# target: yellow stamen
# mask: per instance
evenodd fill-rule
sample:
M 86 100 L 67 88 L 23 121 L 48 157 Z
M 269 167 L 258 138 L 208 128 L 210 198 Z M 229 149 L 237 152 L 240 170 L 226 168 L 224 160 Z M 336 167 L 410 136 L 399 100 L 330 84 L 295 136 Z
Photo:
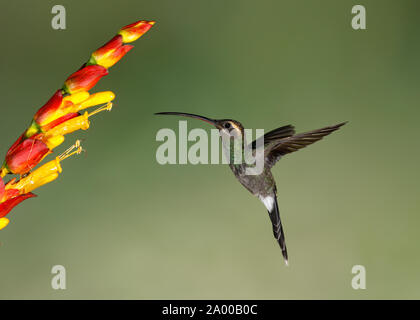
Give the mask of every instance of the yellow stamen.
M 89 114 L 88 113 L 88 117 L 90 117 L 99 113 L 103 111 L 111 111 L 113 106 L 112 102 L 108 102 L 106 105 L 99 108 Z
M 76 143 L 61 154 L 55 159 L 47 163 L 35 170 L 27 176 L 21 179 L 17 182 L 12 184 L 7 184 L 6 189 L 18 189 L 20 192 L 20 194 L 25 194 L 31 191 L 57 179 L 59 175 L 62 171 L 61 162 L 62 161 L 76 154 L 80 154 L 83 150 L 80 144 L 80 139 Z
M 53 114 L 49 116 L 47 120 L 44 120 L 44 123 L 41 124 L 41 128 L 54 121 L 70 113 L 77 113 L 79 110 L 79 106 L 85 101 L 89 100 L 90 95 L 87 91 L 83 91 L 64 97 L 62 102 L 59 108 L 55 110 Z M 33 127 L 32 126 L 26 131 L 26 136 L 29 137 L 34 134 L 38 133 L 39 128 L 37 126 Z
M 85 130 L 89 129 L 90 125 L 89 117 L 97 114 L 103 111 L 110 111 L 113 105 L 110 101 L 107 104 L 101 107 L 90 113 L 86 112 L 82 115 L 68 120 L 61 124 L 55 127 L 50 130 L 42 137 L 42 141 L 46 144 L 49 149 L 52 150 L 62 143 L 64 142 L 64 135 L 69 134 L 80 129 Z
M 84 150 L 81 145 L 81 141 L 79 140 L 77 140 L 74 145 L 73 145 L 61 154 L 58 157 L 59 160 L 62 161 L 70 157 L 75 154 L 79 154 L 84 151 Z M 74 150 L 76 151 L 73 151 Z

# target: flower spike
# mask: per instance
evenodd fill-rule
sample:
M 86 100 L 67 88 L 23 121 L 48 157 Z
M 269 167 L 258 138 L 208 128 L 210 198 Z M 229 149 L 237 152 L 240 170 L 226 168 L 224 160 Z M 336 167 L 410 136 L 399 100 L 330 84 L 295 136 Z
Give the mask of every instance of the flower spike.
M 5 217 L 16 205 L 29 198 L 34 197 L 33 190 L 57 179 L 62 170 L 60 162 L 84 151 L 79 140 L 73 145 L 54 159 L 38 167 L 45 157 L 52 153 L 55 148 L 63 143 L 66 135 L 78 130 L 87 130 L 90 126 L 89 118 L 103 111 L 111 111 L 115 94 L 111 91 L 100 92 L 91 94 L 89 92 L 101 78 L 108 74 L 108 69 L 114 65 L 134 47 L 128 44 L 138 39 L 154 25 L 154 21 L 141 20 L 124 27 L 107 43 L 92 53 L 88 62 L 68 77 L 61 88 L 55 92 L 51 98 L 35 113 L 29 126 L 24 132 L 8 150 L 3 164 L 0 168 L 0 230 L 7 226 L 9 219 Z M 5 184 L 3 178 L 8 174 L 20 175 L 19 180 L 12 178 Z M 95 106 L 99 107 L 92 112 L 82 111 Z

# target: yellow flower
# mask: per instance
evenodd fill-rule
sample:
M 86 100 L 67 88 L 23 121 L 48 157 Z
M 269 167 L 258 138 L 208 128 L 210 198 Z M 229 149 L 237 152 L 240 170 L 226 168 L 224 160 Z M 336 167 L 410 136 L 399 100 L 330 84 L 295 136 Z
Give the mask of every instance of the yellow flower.
M 0 218 L 0 230 L 4 228 L 9 224 L 10 220 L 8 218 L 2 217 L 4 218 Z
M 89 118 L 94 115 L 100 112 L 105 111 L 111 111 L 112 107 L 112 103 L 110 102 L 105 105 L 106 106 L 101 107 L 94 111 L 90 113 L 86 112 L 82 115 L 75 117 L 60 124 L 51 129 L 41 136 L 38 139 L 45 143 L 50 150 L 52 150 L 62 143 L 64 142 L 64 135 L 69 134 L 75 131 L 80 130 L 86 130 L 90 127 L 90 123 Z M 96 101 L 94 100 L 101 99 L 100 95 L 97 97 L 93 97 L 90 103 L 96 103 Z M 78 108 L 85 108 L 89 105 L 89 101 L 84 105 Z
M 80 92 L 63 97 L 60 90 L 36 113 L 36 114 L 30 128 L 26 131 L 25 136 L 29 138 L 30 137 L 41 132 L 46 132 L 52 128 L 66 121 L 71 118 L 80 111 L 93 106 L 110 102 L 115 98 L 115 94 L 110 91 L 99 92 L 91 95 L 85 91 Z
M 76 141 L 76 143 L 55 159 L 43 165 L 29 174 L 25 177 L 14 183 L 10 183 L 6 186 L 6 190 L 10 189 L 14 189 L 19 190 L 19 194 L 25 194 L 29 193 L 38 188 L 57 179 L 59 175 L 62 171 L 61 162 L 62 161 L 75 154 L 80 154 L 83 150 L 80 144 L 80 141 Z

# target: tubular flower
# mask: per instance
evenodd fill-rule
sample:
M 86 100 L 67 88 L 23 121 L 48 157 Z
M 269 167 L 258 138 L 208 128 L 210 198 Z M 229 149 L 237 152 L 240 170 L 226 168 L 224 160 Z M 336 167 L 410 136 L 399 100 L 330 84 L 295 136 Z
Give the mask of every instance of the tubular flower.
M 109 102 L 108 104 L 90 113 L 86 112 L 83 115 L 79 115 L 58 125 L 51 129 L 47 132 L 36 137 L 38 139 L 44 143 L 51 151 L 64 141 L 64 136 L 78 130 L 85 130 L 89 129 L 90 125 L 89 117 L 90 117 L 103 111 L 111 111 L 113 105 Z
M 31 170 L 42 161 L 45 156 L 52 152 L 52 150 L 64 142 L 64 136 L 78 130 L 87 130 L 90 126 L 89 118 L 98 113 L 104 111 L 111 111 L 112 107 L 112 103 L 110 102 L 90 113 L 86 112 L 82 116 L 78 113 L 71 113 L 57 120 L 52 122 L 50 127 L 41 127 L 44 129 L 39 133 L 32 135 L 31 138 L 26 138 L 24 133 L 9 150 L 6 156 L 6 160 L 0 170 L 0 176 L 3 177 L 8 173 L 24 175 Z M 100 96 L 92 96 L 92 100 L 80 105 L 76 108 L 80 109 L 88 107 L 91 103 L 95 103 L 105 97 Z M 66 118 L 64 122 L 62 118 Z
M 104 76 L 108 74 L 108 72 L 106 68 L 102 66 L 98 65 L 88 65 L 83 67 L 68 77 L 63 86 L 63 91 L 66 93 L 72 94 L 83 91 L 87 91 L 94 87 L 99 80 Z
M 120 34 L 124 43 L 128 43 L 136 41 L 139 38 L 149 30 L 155 23 L 155 21 L 146 21 L 142 20 L 128 25 L 124 27 L 120 30 L 118 34 Z
M 2 218 L 8 214 L 15 206 L 27 199 L 33 197 L 37 196 L 36 195 L 32 193 L 27 193 L 25 194 L 19 195 L 13 198 L 7 200 L 2 203 L 0 203 L 0 217 Z
M 18 190 L 11 189 L 6 191 L 4 183 L 2 178 L 0 178 L 0 230 L 7 226 L 10 220 L 4 217 L 17 205 L 23 201 L 27 199 L 36 196 L 30 192 L 25 194 L 20 194 Z
M 104 76 L 108 74 L 108 69 L 119 61 L 133 46 L 126 44 L 136 40 L 149 30 L 155 22 L 142 20 L 122 28 L 119 33 L 103 46 L 92 53 L 90 60 L 77 71 L 68 77 L 61 89 L 57 90 L 49 100 L 35 113 L 30 125 L 10 148 L 7 153 L 3 164 L 0 168 L 0 230 L 9 223 L 9 219 L 5 217 L 16 205 L 29 198 L 34 197 L 33 190 L 56 179 L 61 172 L 61 161 L 71 156 L 82 151 L 79 141 L 55 159 L 37 168 L 34 168 L 58 146 L 64 142 L 66 135 L 78 130 L 87 130 L 90 126 L 90 117 L 100 112 L 112 109 L 112 102 L 116 96 L 113 92 L 107 91 L 91 94 L 87 92 Z M 5 185 L 2 178 L 7 174 L 20 174 L 20 179 L 13 178 Z M 95 106 L 101 106 L 92 112 L 82 111 Z
M 50 118 L 55 114 L 62 104 L 63 100 L 63 95 L 62 90 L 57 90 L 55 93 L 45 105 L 38 110 L 34 117 L 34 120 L 38 126 L 41 126 L 48 122 L 49 122 Z M 29 137 L 32 135 L 28 134 L 26 135 Z
M 25 138 L 25 134 L 22 135 L 8 151 L 5 162 L 0 170 L 0 176 L 4 176 L 8 173 L 18 174 L 22 175 L 27 173 L 40 163 L 45 156 L 52 152 L 52 150 L 64 142 L 64 136 L 78 130 L 87 130 L 90 126 L 89 118 L 98 113 L 104 111 L 110 111 L 112 108 L 112 103 L 109 102 L 108 104 L 90 113 L 86 112 L 82 115 L 75 113 L 70 114 L 72 117 L 65 121 L 55 126 L 46 132 L 44 132 L 34 135 L 30 138 Z
M 6 155 L 5 161 L 3 165 L 0 169 L 0 176 L 3 177 L 8 173 L 19 174 L 25 174 L 37 165 L 50 151 L 50 150 L 45 143 L 39 140 L 31 138 L 25 139 L 23 134 L 13 145 L 9 150 Z
M 115 97 L 114 93 L 110 91 L 99 92 L 91 95 L 85 91 L 63 97 L 61 90 L 58 90 L 50 100 L 42 107 L 39 110 L 35 115 L 30 127 L 26 132 L 26 137 L 30 137 L 35 134 L 42 132 L 46 132 L 58 125 L 74 117 L 79 115 L 78 112 L 90 107 L 112 101 Z
M 44 185 L 57 179 L 59 175 L 62 171 L 61 162 L 75 154 L 80 154 L 83 150 L 80 144 L 79 139 L 76 143 L 55 159 L 43 165 L 25 177 L 20 179 L 19 181 L 10 183 L 6 185 L 6 191 L 9 189 L 18 190 L 18 194 L 21 195 L 29 193 L 38 188 Z
M 129 51 L 135 46 L 129 45 L 124 45 L 121 35 L 117 35 L 106 44 L 102 47 L 98 49 L 92 54 L 89 64 L 96 64 L 108 68 L 112 67 L 115 64 Z
M 34 124 L 33 125 L 39 128 L 48 124 L 71 112 L 71 108 L 76 104 L 80 103 L 88 99 L 90 95 L 88 92 L 84 91 L 71 95 L 64 97 L 62 90 L 57 90 L 56 92 L 45 105 L 38 110 L 33 119 Z M 28 130 L 27 137 L 30 137 L 36 131 L 34 130 Z
M 75 154 L 80 154 L 83 150 L 80 145 L 80 141 L 77 141 L 73 146 L 68 149 L 62 154 L 55 159 L 45 164 L 25 177 L 16 182 L 16 179 L 11 180 L 5 187 L 2 181 L 0 185 L 0 194 L 3 193 L 2 199 L 0 199 L 0 230 L 8 225 L 9 221 L 10 220 L 4 217 L 17 205 L 23 201 L 29 198 L 35 197 L 36 195 L 32 193 L 33 190 L 53 181 L 58 178 L 59 174 L 62 172 L 61 161 Z

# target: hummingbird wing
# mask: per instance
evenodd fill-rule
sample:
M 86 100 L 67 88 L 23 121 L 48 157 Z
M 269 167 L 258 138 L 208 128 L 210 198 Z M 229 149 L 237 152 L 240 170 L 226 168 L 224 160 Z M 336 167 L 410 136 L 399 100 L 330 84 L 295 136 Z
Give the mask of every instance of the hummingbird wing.
M 315 130 L 291 136 L 284 138 L 271 141 L 266 146 L 265 151 L 264 149 L 266 163 L 270 168 L 274 166 L 277 161 L 283 156 L 289 153 L 297 151 L 311 144 L 320 140 L 324 137 L 339 129 L 342 126 L 348 122 L 344 122 L 333 126 L 330 126 Z
M 272 225 L 273 231 L 274 236 L 278 243 L 281 249 L 283 257 L 285 261 L 286 265 L 288 265 L 288 255 L 285 241 L 285 237 L 280 217 L 277 199 L 275 191 L 272 195 L 265 197 L 260 197 L 261 200 L 267 208 Z
M 280 139 L 292 136 L 296 133 L 295 132 L 294 127 L 291 125 L 288 125 L 277 128 L 263 135 L 264 141 L 264 145 L 266 145 L 270 143 L 270 142 L 277 141 Z M 257 142 L 261 140 L 261 138 L 258 138 L 251 143 L 251 148 L 254 149 L 256 148 Z

